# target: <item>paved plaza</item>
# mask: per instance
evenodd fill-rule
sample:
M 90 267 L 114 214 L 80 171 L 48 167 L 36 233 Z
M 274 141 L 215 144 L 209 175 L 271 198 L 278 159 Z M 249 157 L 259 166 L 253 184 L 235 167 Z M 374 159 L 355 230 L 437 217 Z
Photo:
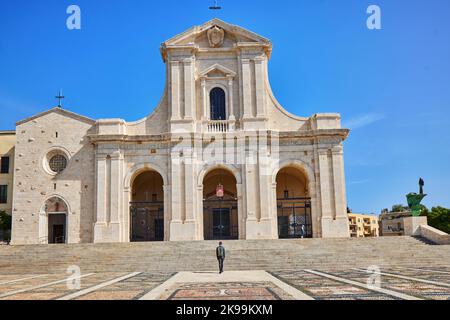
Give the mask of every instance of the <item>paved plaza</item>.
M 68 279 L 68 274 L 18 274 L 0 275 L 0 300 L 240 300 L 409 300 L 450 300 L 450 267 L 424 267 L 413 266 L 384 268 L 374 272 L 358 268 L 342 270 L 336 269 L 313 269 L 270 271 L 228 271 L 221 275 L 211 272 L 148 273 L 144 272 L 123 273 L 86 273 Z

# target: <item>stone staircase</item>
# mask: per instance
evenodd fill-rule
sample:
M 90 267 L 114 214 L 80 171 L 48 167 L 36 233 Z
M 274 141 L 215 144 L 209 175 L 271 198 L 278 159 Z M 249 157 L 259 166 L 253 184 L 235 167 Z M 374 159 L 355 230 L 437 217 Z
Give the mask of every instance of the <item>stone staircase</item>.
M 291 240 L 237 241 L 224 241 L 227 251 L 226 270 L 256 270 L 317 269 L 367 267 L 371 265 L 377 265 L 381 267 L 396 266 L 418 266 L 431 267 L 450 266 L 450 246 L 435 246 L 411 237 L 383 237 L 379 238 L 351 239 L 313 239 Z M 78 264 L 83 272 L 162 272 L 191 271 L 210 271 L 216 269 L 215 249 L 218 243 L 214 241 L 195 242 L 101 244 L 15 246 L 0 246 L 0 274 L 28 274 L 65 273 L 69 266 Z

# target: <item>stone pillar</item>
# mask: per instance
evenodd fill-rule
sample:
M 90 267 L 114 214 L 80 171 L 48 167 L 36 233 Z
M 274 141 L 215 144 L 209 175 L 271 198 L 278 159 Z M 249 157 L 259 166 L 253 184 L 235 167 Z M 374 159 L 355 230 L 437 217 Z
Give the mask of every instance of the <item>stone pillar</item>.
M 170 230 L 172 214 L 171 207 L 171 186 L 169 185 L 165 185 L 163 186 L 164 196 L 164 240 L 166 241 L 170 241 Z
M 333 154 L 333 151 L 328 149 L 320 149 L 319 151 L 320 185 L 320 194 L 322 214 L 322 238 L 335 238 L 350 237 L 349 231 L 348 220 L 346 213 L 345 186 L 343 168 L 343 161 L 338 154 Z
M 246 238 L 246 225 L 247 217 L 246 213 L 244 209 L 243 188 L 243 184 L 237 184 L 237 189 L 238 209 L 238 213 L 239 233 L 239 239 L 241 240 L 245 240 Z
M 181 201 L 181 161 L 180 156 L 178 152 L 174 152 L 171 156 L 172 165 L 171 166 L 171 184 L 172 188 L 171 193 L 171 209 L 172 211 L 171 224 L 182 224 L 182 215 L 181 208 L 182 210 Z
M 195 108 L 195 84 L 193 68 L 193 60 L 190 58 L 183 60 L 184 66 L 184 120 L 193 120 L 194 116 Z
M 332 161 L 333 167 L 335 200 L 335 206 L 336 218 L 343 218 L 347 219 L 347 212 L 346 191 L 346 187 L 344 169 L 343 151 L 341 146 L 335 147 L 332 151 Z
M 196 222 L 195 215 L 196 208 L 195 204 L 196 202 L 193 193 L 195 189 L 196 185 L 194 174 L 194 167 L 193 162 L 194 160 L 192 155 L 185 155 L 185 162 L 184 166 L 185 172 L 184 177 L 185 177 L 184 181 L 185 185 L 185 206 L 186 216 L 185 223 L 190 223 L 194 224 Z
M 176 121 L 181 119 L 180 100 L 180 65 L 179 61 L 171 61 L 170 64 L 170 100 L 172 109 L 171 110 L 172 121 Z
M 270 189 L 271 189 L 271 193 L 270 200 L 271 198 L 270 206 L 270 210 L 273 226 L 272 235 L 274 239 L 278 239 L 279 238 L 278 227 L 278 206 L 277 189 L 277 185 L 276 181 L 274 184 L 271 180 Z
M 256 162 L 257 152 L 253 150 L 248 151 L 252 153 L 250 157 L 246 159 L 246 163 L 244 167 L 245 171 L 245 178 L 244 182 L 245 186 L 245 190 L 244 194 L 245 196 L 247 217 L 246 222 L 246 239 L 249 240 L 259 239 L 260 232 L 257 208 L 257 204 L 259 201 L 259 197 L 257 197 L 259 189 L 259 185 L 257 183 L 257 178 L 258 171 Z
M 256 100 L 257 118 L 265 118 L 266 116 L 265 103 L 266 94 L 265 96 L 265 88 L 264 65 L 264 59 L 260 58 L 256 58 L 255 61 L 255 71 L 256 93 Z
M 110 242 L 121 242 L 125 240 L 122 237 L 123 215 L 122 209 L 123 195 L 123 181 L 124 159 L 122 154 L 118 151 L 111 156 L 110 188 L 110 223 L 109 227 L 110 231 Z
M 186 169 L 186 160 L 181 158 L 178 153 L 172 153 L 172 193 L 171 191 L 172 199 L 172 205 L 171 210 L 172 214 L 172 218 L 170 226 L 170 241 L 189 241 L 196 240 L 196 232 L 193 207 L 194 203 L 192 201 L 193 181 L 193 170 Z M 191 188 L 187 189 L 191 184 L 192 184 Z M 192 198 L 189 202 L 188 198 Z
M 107 224 L 106 217 L 106 181 L 106 156 L 96 156 L 96 213 L 94 227 L 94 243 L 96 243 L 104 241 L 104 232 L 106 228 Z
M 204 211 L 203 202 L 203 185 L 197 185 L 196 189 L 197 193 L 197 210 L 196 214 L 197 226 L 197 239 L 200 240 L 204 240 L 204 220 L 203 209 Z
M 236 119 L 234 109 L 234 101 L 233 91 L 234 89 L 233 84 L 234 80 L 233 77 L 229 76 L 227 77 L 228 81 L 228 102 L 229 116 L 229 120 L 231 121 L 235 121 Z
M 130 187 L 126 186 L 124 189 L 123 196 L 123 214 L 124 214 L 122 218 L 122 236 L 123 242 L 130 242 L 131 240 L 131 233 L 130 235 L 131 227 L 131 214 L 130 209 L 131 195 L 131 191 Z
M 242 81 L 243 109 L 243 119 L 253 118 L 252 95 L 252 86 L 251 75 L 250 60 L 248 59 L 242 59 Z
M 209 119 L 208 104 L 208 98 L 206 88 L 206 80 L 205 78 L 201 78 L 202 97 L 203 105 L 202 120 L 207 120 Z
M 322 220 L 327 219 L 325 220 L 334 219 L 334 215 L 333 210 L 334 205 L 333 194 L 331 193 L 330 176 L 329 158 L 329 154 L 327 149 L 320 149 L 318 152 L 319 166 L 320 178 L 321 212 Z

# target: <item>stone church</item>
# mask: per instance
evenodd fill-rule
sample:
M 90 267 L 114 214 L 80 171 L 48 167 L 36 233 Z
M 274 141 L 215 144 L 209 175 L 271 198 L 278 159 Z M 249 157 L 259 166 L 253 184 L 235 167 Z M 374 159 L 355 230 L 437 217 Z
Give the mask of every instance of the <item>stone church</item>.
M 12 244 L 85 243 L 300 238 L 324 237 L 329 238 L 349 237 L 343 155 L 343 143 L 350 131 L 341 127 L 340 114 L 316 114 L 308 118 L 291 115 L 276 100 L 271 89 L 268 76 L 268 64 L 273 47 L 269 40 L 243 28 L 215 19 L 200 26 L 194 27 L 162 43 L 161 54 L 166 67 L 166 85 L 162 98 L 152 114 L 136 122 L 114 119 L 93 120 L 58 107 L 18 122 L 16 129 L 17 140 L 15 158 Z

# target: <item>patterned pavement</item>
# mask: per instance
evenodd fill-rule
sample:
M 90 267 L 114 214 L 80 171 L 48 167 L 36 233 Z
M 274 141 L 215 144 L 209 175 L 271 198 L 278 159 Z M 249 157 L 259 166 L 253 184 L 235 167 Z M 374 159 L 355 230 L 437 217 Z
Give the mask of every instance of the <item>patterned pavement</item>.
M 362 269 L 332 270 L 286 270 L 271 272 L 258 271 L 234 272 L 231 277 L 225 273 L 224 278 L 211 278 L 207 281 L 201 281 L 201 275 L 192 273 L 192 279 L 185 281 L 174 273 L 100 273 L 84 274 L 75 279 L 67 279 L 68 274 L 35 275 L 31 274 L 19 275 L 0 275 L 0 300 L 138 300 L 148 296 L 161 300 L 290 300 L 303 296 L 318 300 L 398 300 L 405 299 L 450 300 L 450 267 L 414 267 L 408 268 L 384 268 L 374 274 Z M 380 281 L 368 287 L 368 280 L 375 278 Z M 209 273 L 215 277 L 215 273 Z M 73 286 L 79 282 L 79 286 Z M 226 279 L 221 281 L 216 279 Z

